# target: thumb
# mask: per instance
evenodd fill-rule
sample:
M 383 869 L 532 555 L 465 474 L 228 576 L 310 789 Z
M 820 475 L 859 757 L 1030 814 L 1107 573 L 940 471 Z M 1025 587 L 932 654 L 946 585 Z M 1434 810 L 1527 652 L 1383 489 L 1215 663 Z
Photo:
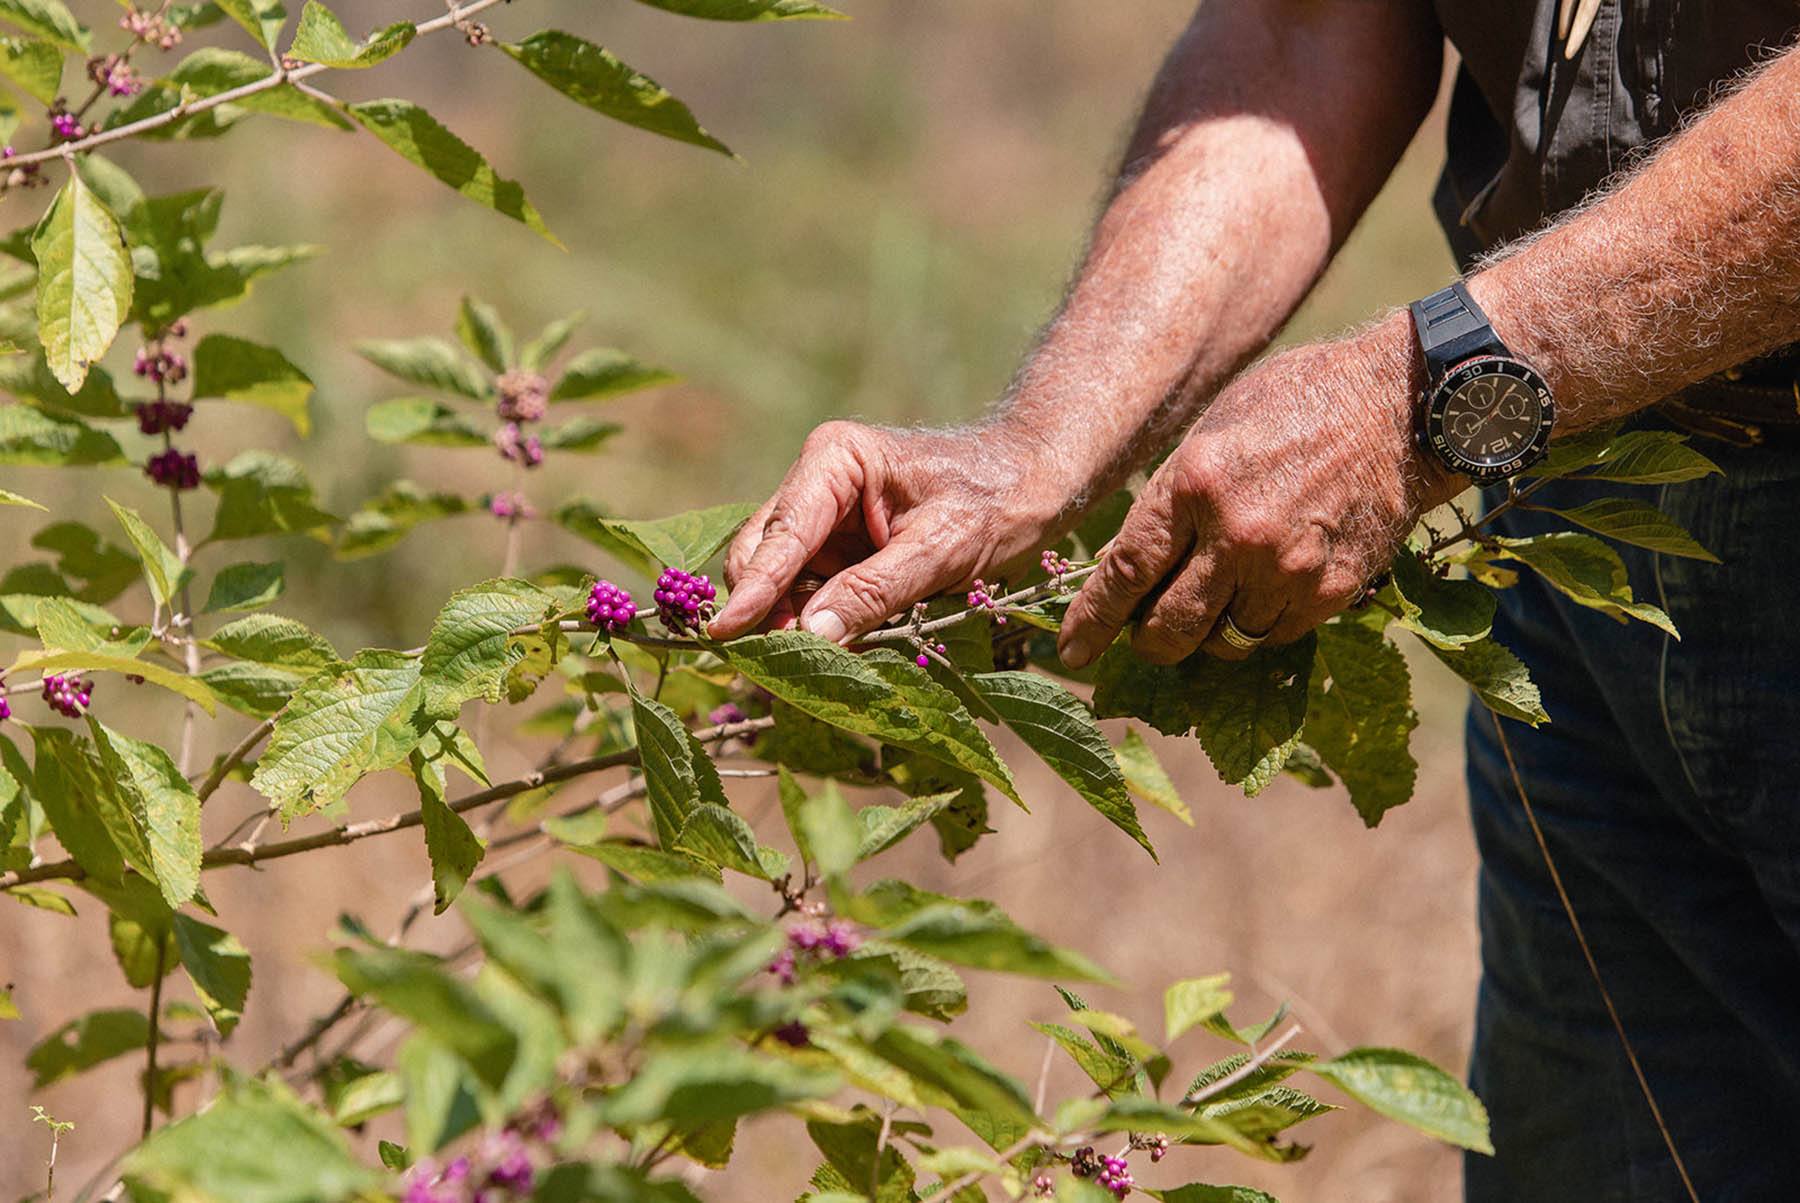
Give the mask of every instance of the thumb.
M 834 642 L 845 643 L 881 625 L 890 616 L 952 584 L 959 573 L 945 553 L 942 541 L 934 542 L 917 534 L 901 534 L 875 553 L 830 578 L 809 601 L 800 615 L 801 628 Z

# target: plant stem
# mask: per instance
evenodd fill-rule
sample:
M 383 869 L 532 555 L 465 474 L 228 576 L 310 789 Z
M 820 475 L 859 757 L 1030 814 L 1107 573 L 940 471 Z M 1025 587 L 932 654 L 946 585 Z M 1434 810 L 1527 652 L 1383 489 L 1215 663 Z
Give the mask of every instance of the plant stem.
M 167 938 L 161 938 L 158 942 L 154 976 L 152 984 L 149 1011 L 149 1027 L 146 1039 L 146 1069 L 143 1094 L 142 1138 L 148 1138 L 154 1125 L 154 1105 L 157 1083 L 161 1003 L 167 955 Z
M 214 768 L 197 790 L 198 799 L 203 803 L 221 786 L 232 770 L 244 761 L 255 748 L 272 730 L 279 715 L 269 717 L 259 724 Z

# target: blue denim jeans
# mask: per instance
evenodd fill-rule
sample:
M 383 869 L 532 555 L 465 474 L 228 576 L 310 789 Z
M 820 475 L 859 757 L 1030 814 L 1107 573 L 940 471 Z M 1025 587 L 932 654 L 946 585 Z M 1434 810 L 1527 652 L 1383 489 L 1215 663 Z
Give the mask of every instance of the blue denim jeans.
M 1503 595 L 1494 635 L 1527 662 L 1553 721 L 1536 730 L 1508 721 L 1506 736 L 1606 981 L 1703 1202 L 1800 1200 L 1800 806 L 1800 455 L 1800 437 L 1752 449 L 1697 439 L 1726 475 L 1662 487 L 1554 482 L 1533 501 L 1564 509 L 1601 496 L 1636 495 L 1663 508 L 1725 562 L 1720 565 L 1623 548 L 1636 596 L 1664 607 L 1682 633 L 1679 642 L 1643 623 L 1619 624 L 1558 595 L 1528 573 Z M 1521 809 L 1488 712 L 1476 705 L 1466 725 L 1473 824 L 1482 858 L 1479 904 L 1483 968 L 1471 1083 L 1491 1109 L 1496 1157 L 1469 1156 L 1464 1173 L 1468 1203 L 1676 1203 L 1687 1198 L 1610 1024 Z M 1568 527 L 1545 514 L 1511 512 L 1495 521 L 1510 536 Z

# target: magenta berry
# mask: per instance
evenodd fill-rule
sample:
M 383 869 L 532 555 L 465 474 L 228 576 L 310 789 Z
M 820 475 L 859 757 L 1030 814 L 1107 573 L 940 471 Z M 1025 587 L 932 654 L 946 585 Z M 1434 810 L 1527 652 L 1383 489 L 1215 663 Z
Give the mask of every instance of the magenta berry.
M 860 931 L 851 923 L 845 920 L 834 919 L 827 924 L 825 937 L 820 947 L 825 954 L 835 959 L 839 959 L 848 956 L 861 946 L 862 938 Z
M 119 26 L 139 41 L 167 51 L 180 43 L 182 36 L 180 29 L 169 23 L 161 16 L 156 13 L 133 8 L 120 18 Z
M 541 420 L 548 411 L 549 384 L 546 378 L 538 373 L 513 370 L 501 374 L 495 382 L 498 395 L 497 412 L 502 421 L 510 423 L 527 423 Z
M 929 656 L 922 652 L 916 658 L 916 664 L 921 668 L 927 668 L 931 662 Z
M 967 603 L 971 608 L 988 610 L 992 614 L 996 625 L 1005 625 L 1006 617 L 998 612 L 997 595 L 1004 593 L 1003 586 L 996 582 L 991 586 L 978 577 L 967 596 Z
M 1034 1176 L 1032 1184 L 1034 1195 L 1040 1198 L 1049 1198 L 1054 1194 L 1055 1188 L 1054 1180 L 1049 1174 L 1041 1172 Z
M 516 491 L 504 491 L 491 495 L 488 502 L 488 510 L 496 518 L 507 520 L 530 518 L 535 516 L 535 511 L 526 498 L 524 494 Z
M 709 723 L 714 726 L 724 726 L 747 721 L 747 716 L 744 712 L 736 703 L 726 702 L 715 708 L 709 713 L 708 718 Z
M 85 132 L 78 119 L 66 110 L 53 110 L 50 115 L 50 122 L 54 136 L 61 141 L 73 141 L 81 138 Z
M 525 436 L 516 423 L 508 423 L 497 430 L 492 438 L 501 458 L 522 464 L 525 468 L 535 468 L 543 463 L 544 451 L 540 438 L 535 435 Z
M 42 697 L 46 704 L 53 710 L 69 718 L 79 718 L 91 705 L 92 684 L 76 676 L 46 675 L 42 683 Z
M 136 404 L 135 415 L 141 433 L 152 436 L 184 429 L 192 415 L 193 406 L 187 403 L 158 400 Z
M 666 628 L 677 634 L 690 632 L 712 617 L 717 593 L 708 576 L 691 574 L 677 568 L 666 568 L 659 577 L 654 595 L 659 618 Z
M 1169 1139 L 1164 1134 L 1158 1134 L 1144 1143 L 1149 1152 L 1150 1158 L 1153 1164 L 1158 1163 L 1167 1155 L 1170 1147 Z
M 609 581 L 600 579 L 591 589 L 587 603 L 587 615 L 590 622 L 597 628 L 609 634 L 627 628 L 635 617 L 635 608 L 630 594 Z
M 778 953 L 766 970 L 784 986 L 793 984 L 796 976 L 796 957 L 792 948 L 785 948 Z
M 804 1048 L 810 1045 L 809 1032 L 805 1025 L 798 1021 L 792 1021 L 776 1028 L 770 1033 L 774 1039 L 787 1046 L 797 1048 Z
M 88 75 L 96 84 L 104 87 L 111 96 L 118 97 L 134 95 L 142 89 L 142 82 L 135 70 L 124 57 L 118 54 L 111 54 L 103 57 L 97 56 L 88 61 Z
M 1123 1199 L 1129 1194 L 1135 1184 L 1127 1162 L 1124 1158 L 1108 1156 L 1101 1159 L 1100 1169 L 1095 1178 L 1096 1183 L 1104 1189 L 1111 1191 L 1117 1198 Z
M 135 354 L 133 368 L 134 374 L 165 384 L 179 383 L 186 378 L 188 371 L 187 362 L 181 354 L 165 349 L 160 342 L 138 348 Z
M 0 721 L 4 721 L 12 716 L 12 711 L 9 702 L 4 697 L 0 697 Z
M 146 475 L 159 486 L 181 491 L 197 488 L 201 479 L 196 455 L 170 449 L 152 456 L 147 462 L 145 468 Z

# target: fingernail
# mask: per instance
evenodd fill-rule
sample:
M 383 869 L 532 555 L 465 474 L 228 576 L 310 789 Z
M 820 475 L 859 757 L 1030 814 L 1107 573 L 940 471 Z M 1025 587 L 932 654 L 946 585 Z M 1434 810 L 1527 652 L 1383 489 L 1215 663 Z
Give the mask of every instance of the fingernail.
M 834 643 L 841 642 L 847 633 L 847 627 L 843 620 L 831 610 L 822 610 L 804 618 L 804 629 L 813 634 Z
M 1078 669 L 1085 667 L 1093 658 L 1094 652 L 1087 638 L 1083 636 L 1075 636 L 1061 650 L 1061 658 L 1066 667 Z

